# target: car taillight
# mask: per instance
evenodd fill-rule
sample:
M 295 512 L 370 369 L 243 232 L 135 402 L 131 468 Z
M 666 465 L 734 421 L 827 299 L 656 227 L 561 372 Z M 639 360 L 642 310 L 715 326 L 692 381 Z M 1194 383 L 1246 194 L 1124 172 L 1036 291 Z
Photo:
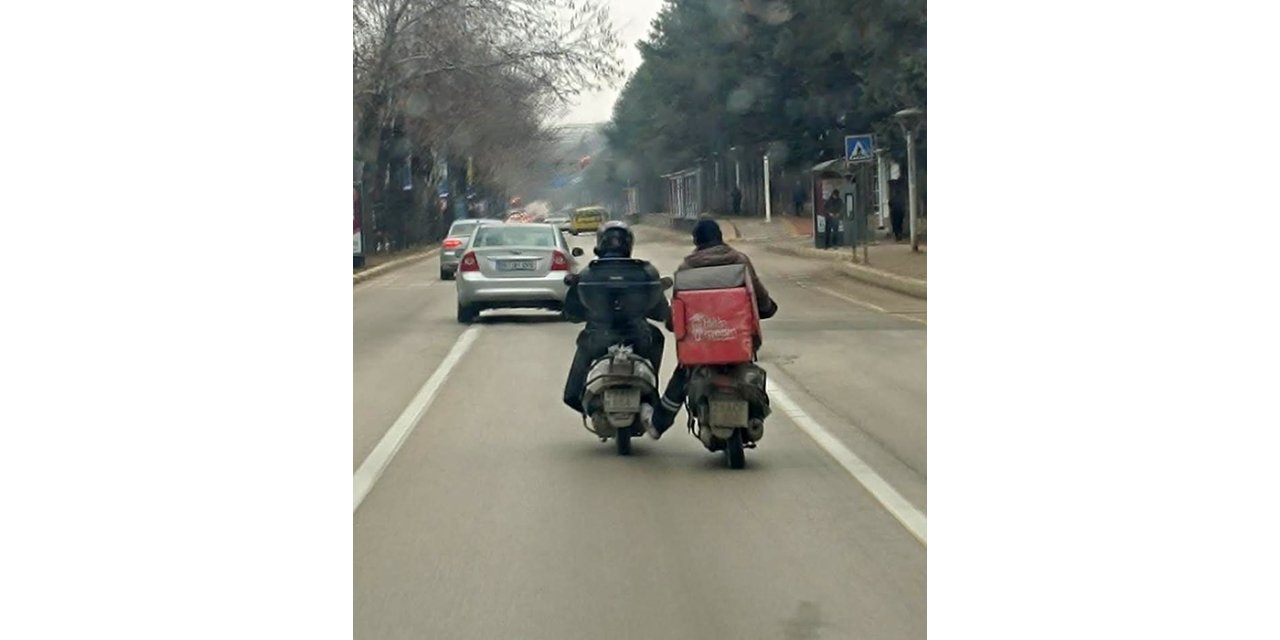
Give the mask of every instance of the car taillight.
M 478 262 L 474 252 L 467 252 L 461 260 L 459 268 L 459 271 L 464 272 L 472 272 L 479 271 Z
M 569 264 L 567 259 L 563 253 L 559 251 L 554 251 L 552 255 L 551 264 L 551 271 L 569 271 Z
M 443 248 L 448 249 L 456 249 L 462 245 L 462 240 L 455 238 L 447 238 L 443 244 Z

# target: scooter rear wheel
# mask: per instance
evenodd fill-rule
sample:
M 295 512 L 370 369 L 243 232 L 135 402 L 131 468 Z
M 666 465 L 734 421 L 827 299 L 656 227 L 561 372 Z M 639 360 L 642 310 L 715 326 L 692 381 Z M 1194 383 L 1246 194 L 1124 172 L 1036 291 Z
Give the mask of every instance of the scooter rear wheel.
M 727 463 L 729 468 L 734 469 L 742 469 L 745 465 L 745 456 L 742 437 L 743 437 L 743 429 L 735 429 L 732 435 L 726 440 L 724 450 Z
M 630 427 L 617 430 L 615 437 L 617 453 L 622 456 L 630 455 L 631 451 L 631 441 L 632 435 Z

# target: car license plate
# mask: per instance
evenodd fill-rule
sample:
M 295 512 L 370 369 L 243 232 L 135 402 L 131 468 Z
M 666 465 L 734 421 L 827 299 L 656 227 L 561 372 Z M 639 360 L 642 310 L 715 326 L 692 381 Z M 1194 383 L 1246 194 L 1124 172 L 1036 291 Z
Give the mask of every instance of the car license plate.
M 724 427 L 746 427 L 749 415 L 748 404 L 745 400 L 735 399 L 728 400 L 711 400 L 710 405 L 710 421 L 713 426 Z
M 499 269 L 503 271 L 530 271 L 535 269 L 536 265 L 536 261 L 530 260 L 511 260 L 499 262 Z
M 636 389 L 610 389 L 605 391 L 604 398 L 604 406 L 607 413 L 634 411 L 639 410 L 640 398 L 640 390 Z

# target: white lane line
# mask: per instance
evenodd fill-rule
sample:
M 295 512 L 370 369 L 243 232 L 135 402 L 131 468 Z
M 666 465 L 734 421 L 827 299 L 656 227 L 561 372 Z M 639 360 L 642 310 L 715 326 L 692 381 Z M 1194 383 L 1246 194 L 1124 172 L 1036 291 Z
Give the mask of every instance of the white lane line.
M 475 340 L 480 330 L 480 326 L 473 326 L 464 331 L 436 370 L 424 384 L 354 474 L 354 501 L 353 512 L 358 508 L 427 410 L 453 367 L 460 361 Z
M 909 531 L 923 545 L 927 547 L 926 534 L 926 517 L 863 461 L 807 414 L 778 386 L 769 379 L 767 383 L 767 391 L 773 403 L 871 493 L 874 498 Z
M 888 315 L 915 322 L 922 324 L 928 323 L 924 320 L 895 312 L 891 312 L 877 305 L 857 299 L 823 287 L 810 286 L 806 287 L 833 297 Z

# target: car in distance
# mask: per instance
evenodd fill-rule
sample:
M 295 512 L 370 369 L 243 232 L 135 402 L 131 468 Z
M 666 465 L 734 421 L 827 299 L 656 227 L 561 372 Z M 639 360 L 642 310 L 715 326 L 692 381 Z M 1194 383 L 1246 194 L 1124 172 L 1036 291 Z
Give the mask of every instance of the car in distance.
M 596 233 L 607 219 L 607 211 L 602 207 L 595 206 L 593 207 L 585 207 L 577 209 L 572 213 L 569 229 L 570 233 L 574 235 L 586 232 Z
M 457 269 L 458 264 L 467 244 L 469 239 L 479 226 L 496 224 L 497 221 L 485 219 L 464 219 L 453 222 L 441 244 L 440 263 L 440 279 L 445 280 L 452 279 Z

